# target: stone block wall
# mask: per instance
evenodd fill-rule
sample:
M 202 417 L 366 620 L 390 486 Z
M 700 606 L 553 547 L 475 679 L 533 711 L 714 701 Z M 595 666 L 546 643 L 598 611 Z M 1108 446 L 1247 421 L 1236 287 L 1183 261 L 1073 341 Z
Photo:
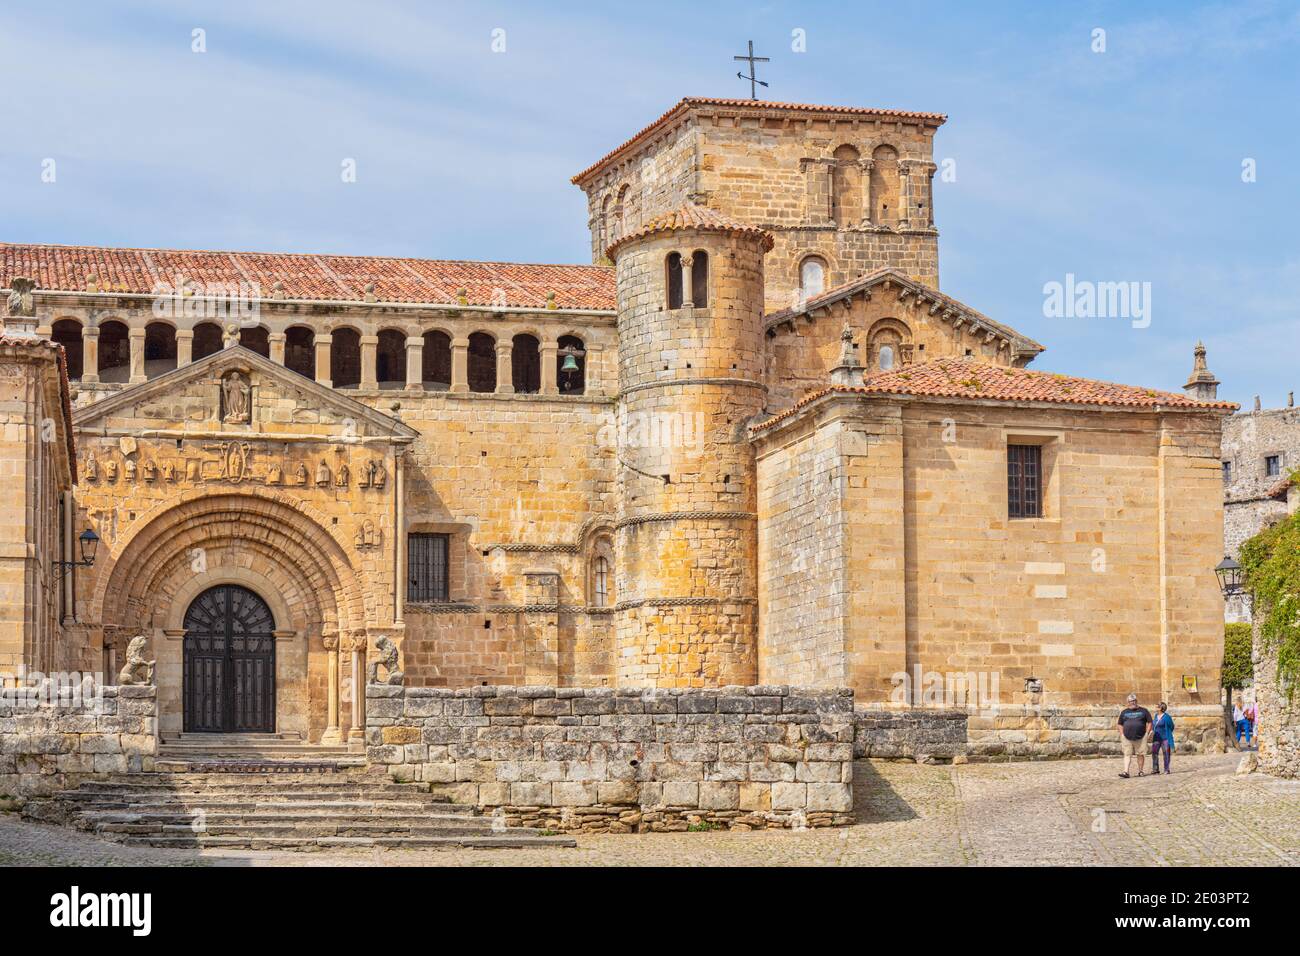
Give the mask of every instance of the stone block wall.
M 726 687 L 715 689 L 634 689 L 486 686 L 458 689 L 367 686 L 367 755 L 395 780 L 425 782 L 454 799 L 490 810 L 511 825 L 541 826 L 561 831 L 617 832 L 683 830 L 693 826 L 744 829 L 844 825 L 852 819 L 853 720 L 851 691 L 779 686 Z
M 1257 739 L 1259 769 L 1273 776 L 1300 779 L 1300 694 L 1288 695 L 1286 688 L 1280 685 L 1277 675 L 1278 649 L 1264 646 L 1259 637 L 1259 626 L 1256 622 L 1254 629 L 1254 666 L 1256 702 L 1258 709 Z
M 944 711 L 910 710 L 906 711 L 862 710 L 854 713 L 855 729 L 854 754 L 860 758 L 911 759 L 921 762 L 962 762 L 967 756 L 968 716 L 964 711 Z
M 0 694 L 0 799 L 42 797 L 76 785 L 82 778 L 101 774 L 150 771 L 157 748 L 157 711 L 156 688 L 152 686 L 97 687 L 95 696 L 75 701 L 67 695 L 42 700 L 37 688 L 5 688 Z

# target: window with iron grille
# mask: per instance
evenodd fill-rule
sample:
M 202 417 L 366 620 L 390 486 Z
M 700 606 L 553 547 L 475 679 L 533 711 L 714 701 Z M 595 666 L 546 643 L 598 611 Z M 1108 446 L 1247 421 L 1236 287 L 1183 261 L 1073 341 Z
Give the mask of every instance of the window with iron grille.
M 407 600 L 411 602 L 446 602 L 449 598 L 448 554 L 449 548 L 449 535 L 437 533 L 417 533 L 408 535 L 408 556 L 407 575 L 408 579 Z
M 1280 456 L 1276 455 L 1270 455 L 1265 458 L 1266 477 L 1275 477 L 1280 476 L 1281 462 Z
M 1042 518 L 1042 484 L 1041 445 L 1007 445 L 1008 498 L 1010 518 Z

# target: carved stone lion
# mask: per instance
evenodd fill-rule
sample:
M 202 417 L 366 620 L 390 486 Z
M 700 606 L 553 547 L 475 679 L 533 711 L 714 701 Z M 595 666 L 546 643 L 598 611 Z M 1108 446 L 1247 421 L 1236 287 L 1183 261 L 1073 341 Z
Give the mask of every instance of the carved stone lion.
M 119 674 L 118 681 L 119 685 L 147 685 L 153 683 L 155 660 L 145 660 L 144 656 L 147 640 L 145 636 L 139 635 L 130 640 L 126 653 L 126 661 Z
M 399 654 L 396 645 L 386 636 L 379 636 L 375 643 L 378 658 L 369 662 L 368 667 L 368 683 L 381 683 L 378 677 L 379 666 L 383 666 L 387 675 L 384 683 L 401 686 L 404 680 L 404 672 L 398 669 Z

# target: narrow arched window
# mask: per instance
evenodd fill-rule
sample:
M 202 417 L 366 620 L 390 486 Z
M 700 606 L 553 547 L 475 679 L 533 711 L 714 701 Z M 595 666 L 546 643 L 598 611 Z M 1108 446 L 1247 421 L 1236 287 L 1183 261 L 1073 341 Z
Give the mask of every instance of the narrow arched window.
M 597 556 L 593 562 L 593 604 L 598 607 L 608 607 L 609 591 L 609 561 L 603 556 Z
M 334 329 L 331 339 L 331 384 L 336 388 L 359 387 L 361 376 L 360 341 L 360 333 L 351 328 L 343 327 Z
M 835 149 L 833 154 L 834 164 L 832 168 L 832 217 L 840 228 L 859 225 L 863 215 L 862 206 L 862 196 L 860 154 L 853 146 L 845 144 Z
M 51 333 L 51 340 L 63 346 L 68 377 L 72 380 L 80 380 L 84 373 L 84 355 L 81 323 L 73 319 L 61 319 L 54 322 Z
M 423 337 L 424 343 L 422 359 L 422 380 L 427 390 L 449 390 L 451 382 L 451 337 L 441 330 L 432 330 L 424 333 Z
M 681 309 L 683 302 L 683 289 L 681 255 L 675 252 L 669 254 L 666 259 L 666 266 L 667 309 Z
M 516 394 L 535 394 L 540 391 L 541 379 L 541 364 L 538 338 L 530 334 L 522 333 L 513 337 L 511 353 L 512 377 L 512 384 Z
M 697 251 L 692 254 L 692 305 L 697 308 L 706 308 L 708 301 L 709 262 L 708 254 L 702 251 Z
M 151 379 L 177 367 L 176 331 L 174 327 L 164 322 L 155 322 L 147 325 L 144 343 L 144 361 L 146 377 Z
M 376 373 L 376 380 L 380 389 L 389 389 L 404 388 L 406 380 L 406 334 L 402 330 L 386 329 L 378 332 L 375 357 Z
M 583 340 L 575 336 L 565 335 L 558 339 L 556 380 L 560 394 L 569 395 L 580 395 L 585 393 L 585 367 L 586 353 Z
M 264 326 L 241 328 L 239 335 L 239 344 L 264 357 L 270 357 L 269 332 Z
M 99 323 L 99 336 L 98 373 L 102 382 L 111 383 L 126 383 L 129 377 L 130 351 L 128 329 L 124 323 L 114 320 Z
M 802 263 L 800 269 L 800 286 L 805 300 L 821 294 L 825 289 L 825 270 L 824 263 L 816 257 L 808 257 Z
M 467 361 L 468 384 L 471 392 L 486 393 L 495 391 L 497 386 L 497 370 L 496 343 L 492 336 L 483 332 L 475 332 L 469 336 Z
M 315 378 L 315 351 L 314 332 L 311 328 L 303 326 L 293 326 L 286 331 L 285 344 L 285 367 L 309 379 Z
M 222 350 L 222 334 L 220 326 L 214 322 L 204 322 L 194 325 L 191 356 L 192 361 L 197 361 Z

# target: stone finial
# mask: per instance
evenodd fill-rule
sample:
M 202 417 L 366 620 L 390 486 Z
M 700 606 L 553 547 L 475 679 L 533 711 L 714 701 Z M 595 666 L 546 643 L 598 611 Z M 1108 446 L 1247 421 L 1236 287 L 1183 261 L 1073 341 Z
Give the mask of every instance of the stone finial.
M 831 377 L 832 383 L 837 385 L 858 386 L 863 384 L 863 368 L 857 357 L 856 345 L 853 341 L 853 332 L 847 322 L 841 334 L 841 354 L 839 362 L 831 371 Z
M 1260 411 L 1262 406 L 1261 405 L 1261 399 L 1259 395 L 1255 395 L 1254 398 L 1253 407 L 1254 411 Z
M 549 310 L 553 310 L 557 308 L 557 292 L 553 291 L 548 291 L 546 298 L 546 304 L 545 308 Z
M 20 333 L 35 334 L 35 310 L 34 291 L 37 285 L 32 279 L 25 277 L 14 277 L 9 280 L 10 292 L 7 299 L 8 315 L 1 329 L 9 333 Z
M 459 305 L 468 305 L 468 289 L 463 287 L 456 290 L 456 300 Z
M 377 301 L 374 282 L 369 282 L 365 284 L 363 291 L 363 297 L 365 302 L 369 303 L 373 303 Z
M 1207 350 L 1202 342 L 1198 341 L 1194 350 L 1194 364 L 1192 372 L 1187 382 L 1184 386 L 1184 392 L 1191 398 L 1201 401 L 1214 401 L 1217 397 L 1217 388 L 1220 383 L 1208 369 L 1206 359 Z

